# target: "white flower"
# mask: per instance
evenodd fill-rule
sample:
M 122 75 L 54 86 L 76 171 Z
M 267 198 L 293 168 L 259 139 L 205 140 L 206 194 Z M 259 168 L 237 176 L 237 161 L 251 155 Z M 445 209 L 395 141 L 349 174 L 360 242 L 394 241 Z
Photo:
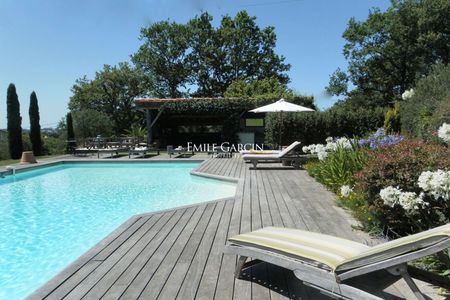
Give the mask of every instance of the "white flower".
M 317 151 L 318 159 L 321 160 L 325 160 L 327 158 L 328 154 L 329 153 L 323 150 L 318 152 Z
M 414 95 L 414 90 L 412 89 L 408 90 L 407 90 L 401 95 L 403 96 L 401 96 L 403 100 L 406 100 L 410 98 Z
M 413 192 L 404 192 L 397 188 L 390 186 L 389 187 L 382 189 L 379 194 L 385 204 L 391 207 L 393 207 L 397 204 L 401 206 L 405 210 L 408 212 L 412 212 L 420 208 L 420 206 L 424 206 L 430 204 L 423 200 L 424 194 L 422 193 L 418 196 Z
M 434 172 L 427 171 L 422 172 L 418 179 L 418 186 L 426 192 L 432 195 L 437 201 L 440 197 L 445 200 L 450 200 L 450 171 L 438 170 Z
M 303 146 L 302 149 L 303 152 L 306 153 L 310 152 L 310 150 L 308 146 Z
M 327 142 L 325 143 L 332 143 L 333 141 L 333 137 L 327 137 L 325 141 Z
M 450 124 L 445 123 L 444 122 L 438 130 L 438 137 L 445 141 L 445 142 L 450 143 Z
M 379 194 L 384 203 L 385 204 L 391 207 L 392 207 L 397 204 L 399 204 L 399 198 L 401 193 L 402 193 L 400 189 L 390 186 L 380 190 Z
M 345 198 L 348 198 L 353 191 L 353 190 L 350 186 L 346 185 L 343 185 L 340 190 L 340 194 Z
M 322 144 L 316 144 L 314 148 L 314 151 L 315 153 L 324 152 L 326 151 L 326 147 Z
M 418 196 L 417 195 L 416 193 L 412 192 L 402 192 L 399 196 L 399 203 L 402 207 L 404 209 L 409 212 L 415 211 L 415 210 L 419 209 L 420 206 L 428 205 L 429 204 L 422 199 L 424 195 L 422 194 Z
M 325 147 L 326 150 L 329 151 L 333 152 L 336 151 L 337 147 L 337 143 L 330 142 L 326 144 Z
M 433 172 L 429 171 L 424 171 L 426 172 L 422 172 L 418 179 L 418 186 L 425 191 L 430 191 L 432 188 L 430 183 L 432 178 L 433 178 Z
M 339 138 L 336 142 L 337 145 L 345 149 L 351 149 L 352 147 L 351 141 L 345 137 L 341 137 L 343 138 Z

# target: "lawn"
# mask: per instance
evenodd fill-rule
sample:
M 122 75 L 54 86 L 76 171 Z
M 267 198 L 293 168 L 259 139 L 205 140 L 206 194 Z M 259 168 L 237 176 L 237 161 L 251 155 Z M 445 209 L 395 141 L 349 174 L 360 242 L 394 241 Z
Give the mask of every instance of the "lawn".
M 20 163 L 20 159 L 15 160 L 11 159 L 7 159 L 9 160 L 0 160 L 0 167 L 5 166 L 12 165 Z M 46 156 L 40 156 L 36 158 L 39 161 L 44 159 L 53 158 L 62 155 L 48 155 Z

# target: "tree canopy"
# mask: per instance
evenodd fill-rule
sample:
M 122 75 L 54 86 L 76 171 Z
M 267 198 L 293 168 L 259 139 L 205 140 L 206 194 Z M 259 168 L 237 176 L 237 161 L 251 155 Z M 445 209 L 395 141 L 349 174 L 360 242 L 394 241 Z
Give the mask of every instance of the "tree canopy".
M 124 132 L 137 119 L 137 112 L 133 110 L 133 101 L 135 97 L 148 94 L 151 87 L 151 80 L 141 72 L 131 66 L 127 63 L 120 63 L 116 66 L 105 65 L 103 70 L 96 72 L 94 79 L 90 80 L 85 77 L 78 79 L 72 89 L 73 95 L 69 102 L 69 109 L 74 112 L 89 109 L 98 111 L 104 113 L 111 119 L 113 132 L 118 135 Z
M 276 35 L 273 27 L 260 28 L 256 23 L 256 17 L 251 16 L 245 11 L 241 11 L 233 18 L 227 15 L 223 17 L 219 27 L 215 28 L 212 24 L 213 18 L 206 12 L 184 24 L 166 21 L 154 23 L 141 30 L 141 39 L 143 43 L 137 52 L 132 57 L 133 62 L 150 77 L 155 79 L 155 95 L 162 97 L 178 97 L 185 94 L 191 94 L 197 96 L 222 96 L 231 82 L 241 79 L 259 80 L 264 78 L 275 77 L 282 83 L 290 82 L 286 73 L 291 65 L 284 63 L 285 58 L 275 53 L 276 41 Z M 197 88 L 191 92 L 187 88 Z
M 358 21 L 353 18 L 349 21 L 347 28 L 343 34 L 346 41 L 343 52 L 349 64 L 347 71 L 337 70 L 331 77 L 328 91 L 335 95 L 346 95 L 351 100 L 360 101 L 363 97 L 365 103 L 371 105 L 389 105 L 400 99 L 400 95 L 406 90 L 414 86 L 418 79 L 429 73 L 433 64 L 438 63 L 448 64 L 450 57 L 450 2 L 446 0 L 392 0 L 392 5 L 387 11 L 383 12 L 378 9 L 373 9 L 366 20 Z M 355 88 L 348 92 L 348 82 Z
M 246 80 L 236 80 L 231 83 L 224 94 L 225 97 L 234 98 L 251 98 L 257 100 L 268 100 L 269 102 L 278 100 L 283 98 L 294 103 L 316 109 L 314 102 L 314 98 L 311 96 L 305 96 L 296 94 L 292 89 L 288 88 L 286 84 L 281 83 L 277 78 L 273 77 L 259 80 L 254 80 L 250 81 Z

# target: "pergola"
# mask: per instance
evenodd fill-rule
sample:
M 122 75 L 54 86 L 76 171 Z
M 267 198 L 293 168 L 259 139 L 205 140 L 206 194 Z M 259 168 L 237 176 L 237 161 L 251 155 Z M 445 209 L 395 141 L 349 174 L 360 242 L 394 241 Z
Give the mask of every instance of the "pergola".
M 167 104 L 172 103 L 205 100 L 203 101 L 218 100 L 236 100 L 236 98 L 224 98 L 202 97 L 195 97 L 193 98 L 138 98 L 134 101 L 136 109 L 145 113 L 146 119 L 147 139 L 147 143 L 150 144 L 153 142 L 153 137 L 152 130 L 164 111 L 167 109 Z M 157 112 L 155 117 L 152 117 L 152 110 Z

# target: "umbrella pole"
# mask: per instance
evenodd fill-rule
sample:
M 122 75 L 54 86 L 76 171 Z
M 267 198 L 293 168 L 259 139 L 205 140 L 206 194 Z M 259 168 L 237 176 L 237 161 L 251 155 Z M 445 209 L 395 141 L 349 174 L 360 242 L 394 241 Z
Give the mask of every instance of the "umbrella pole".
M 284 112 L 280 111 L 279 118 L 279 136 L 278 147 L 280 151 L 281 149 L 281 145 L 282 129 L 283 115 L 282 113 Z

